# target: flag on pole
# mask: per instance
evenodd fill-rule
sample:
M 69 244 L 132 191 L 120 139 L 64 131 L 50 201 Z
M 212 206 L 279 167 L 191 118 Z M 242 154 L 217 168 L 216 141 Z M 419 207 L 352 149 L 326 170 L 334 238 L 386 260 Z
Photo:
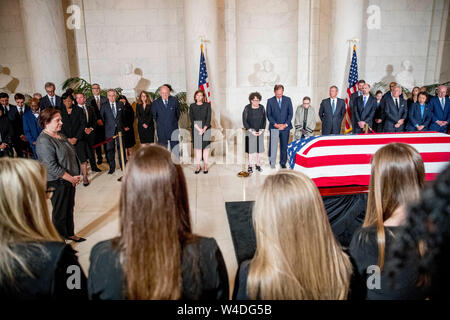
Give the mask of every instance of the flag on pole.
M 205 59 L 203 51 L 203 44 L 201 44 L 201 51 L 200 62 L 199 77 L 198 88 L 204 91 L 205 93 L 206 98 L 207 102 L 211 103 L 209 82 L 208 80 L 208 76 Z
M 351 112 L 349 105 L 351 94 L 357 91 L 358 89 L 357 85 L 358 79 L 358 69 L 357 62 L 356 45 L 353 45 L 353 50 L 351 64 L 349 72 L 348 84 L 347 93 L 348 97 L 345 100 L 346 105 L 345 122 L 345 133 L 352 131 Z

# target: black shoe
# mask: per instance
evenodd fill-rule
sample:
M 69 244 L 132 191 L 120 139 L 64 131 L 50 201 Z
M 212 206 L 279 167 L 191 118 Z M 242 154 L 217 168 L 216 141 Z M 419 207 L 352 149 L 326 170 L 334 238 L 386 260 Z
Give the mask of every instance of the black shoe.
M 93 168 L 92 167 L 91 171 L 96 172 L 102 172 L 102 170 L 97 167 Z
M 286 169 L 286 165 L 281 165 L 281 167 L 282 169 Z
M 117 181 L 121 182 L 123 177 L 124 176 L 122 176 L 118 178 Z
M 248 166 L 248 171 L 246 171 L 250 174 L 253 173 L 253 170 L 251 166 Z
M 88 187 L 90 183 L 88 181 L 87 183 L 83 183 L 83 186 L 87 187 L 87 185 Z
M 104 162 L 100 159 L 100 160 L 97 161 L 97 164 L 100 165 Z
M 108 174 L 112 174 L 116 171 L 114 169 L 110 169 L 108 172 Z
M 208 174 L 208 170 L 204 170 L 206 171 L 203 171 L 204 174 Z
M 260 166 L 256 165 L 256 169 L 258 172 L 262 172 L 262 168 Z
M 199 174 L 200 170 L 201 172 L 201 167 L 199 166 L 197 170 L 196 169 L 194 173 L 196 174 Z
M 81 237 L 78 237 L 80 238 L 76 240 L 69 237 L 68 238 L 64 238 L 67 240 L 77 242 L 81 242 L 86 241 L 86 239 Z

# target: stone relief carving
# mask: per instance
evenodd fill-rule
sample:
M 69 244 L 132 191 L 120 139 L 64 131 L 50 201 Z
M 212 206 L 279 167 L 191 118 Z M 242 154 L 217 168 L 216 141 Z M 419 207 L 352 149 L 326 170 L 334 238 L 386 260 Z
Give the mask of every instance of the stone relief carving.
M 273 63 L 271 61 L 266 59 L 260 64 L 258 63 L 254 65 L 255 68 L 253 73 L 248 76 L 249 83 L 254 86 L 270 86 L 274 85 L 279 82 L 280 78 L 279 74 L 273 71 L 274 67 Z
M 11 76 L 7 74 L 3 73 L 3 67 L 4 66 L 0 65 L 0 92 L 6 92 L 7 94 L 11 94 L 10 90 L 8 89 L 8 85 L 14 78 Z
M 412 72 L 413 68 L 411 62 L 408 60 L 404 60 L 402 63 L 402 70 L 395 76 L 396 82 L 409 90 L 411 90 L 415 85 L 415 80 Z

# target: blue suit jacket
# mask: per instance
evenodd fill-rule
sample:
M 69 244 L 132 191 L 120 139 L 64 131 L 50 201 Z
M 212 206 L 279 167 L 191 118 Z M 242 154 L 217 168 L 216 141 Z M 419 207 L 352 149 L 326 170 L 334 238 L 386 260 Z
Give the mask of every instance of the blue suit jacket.
M 418 131 L 416 125 L 424 125 L 424 129 L 420 130 L 423 131 L 428 131 L 431 123 L 432 117 L 432 110 L 430 106 L 430 105 L 425 103 L 425 107 L 423 117 L 421 116 L 420 105 L 418 102 L 411 104 L 409 111 L 409 120 L 406 129 L 408 131 Z
M 39 125 L 38 123 L 38 119 L 34 116 L 31 110 L 32 109 L 28 109 L 23 115 L 22 122 L 23 120 L 23 126 L 24 134 L 26 137 L 31 147 L 34 149 L 34 145 L 33 144 L 37 139 L 42 130 Z
M 319 112 L 319 116 L 322 122 L 322 135 L 336 134 L 340 134 L 342 121 L 345 115 L 346 108 L 345 107 L 345 101 L 340 98 L 336 98 L 337 100 L 334 114 L 332 111 L 331 98 L 326 98 L 328 99 L 323 99 L 320 105 Z
M 46 95 L 40 99 L 39 104 L 41 110 L 42 110 L 48 107 L 52 107 L 52 105 L 48 96 L 49 95 Z M 55 95 L 55 108 L 57 109 L 61 109 L 63 104 L 60 96 Z
M 448 125 L 446 126 L 439 126 L 436 122 L 437 120 L 450 122 L 450 99 L 449 97 L 445 97 L 445 102 L 444 109 L 443 111 L 440 101 L 438 96 L 431 98 L 430 102 L 430 106 L 432 110 L 432 122 L 430 126 L 430 130 L 435 131 L 446 133 Z
M 169 95 L 168 101 L 168 105 L 166 109 L 161 96 L 152 103 L 152 109 L 153 117 L 156 123 L 157 127 L 157 134 L 159 140 L 171 140 L 172 133 L 179 128 L 178 125 L 178 121 L 180 117 L 180 109 L 178 101 L 175 97 Z
M 282 131 L 288 131 L 293 128 L 292 123 L 293 113 L 293 109 L 291 99 L 288 97 L 283 95 L 281 105 L 281 110 L 280 110 L 277 99 L 275 96 L 267 100 L 266 111 L 269 122 L 269 129 L 278 129 L 273 126 L 276 124 L 288 124 L 287 128 Z
M 355 122 L 355 126 L 354 133 L 362 133 L 363 129 L 360 128 L 358 124 L 359 121 L 363 121 L 367 123 L 371 127 L 373 127 L 373 121 L 376 109 L 377 109 L 377 100 L 372 96 L 370 94 L 364 108 L 364 103 L 363 96 L 357 97 L 353 107 Z
M 115 119 L 112 111 L 109 100 L 101 104 L 100 113 L 101 117 L 104 124 L 105 130 L 105 138 L 109 138 L 113 136 L 122 130 L 122 120 L 121 122 L 123 105 L 122 102 L 118 101 L 115 102 L 117 115 Z

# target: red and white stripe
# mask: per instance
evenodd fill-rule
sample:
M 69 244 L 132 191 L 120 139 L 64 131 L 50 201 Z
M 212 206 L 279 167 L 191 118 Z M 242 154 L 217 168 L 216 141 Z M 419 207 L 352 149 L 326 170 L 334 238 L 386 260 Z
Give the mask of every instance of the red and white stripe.
M 205 83 L 207 84 L 203 84 L 198 88 L 204 91 L 205 93 L 207 102 L 210 103 L 211 101 L 211 94 L 209 85 L 209 81 L 207 82 Z
M 352 125 L 351 118 L 352 117 L 349 105 L 351 94 L 357 91 L 358 89 L 357 85 L 352 86 L 354 87 L 348 88 L 347 89 L 347 96 L 345 100 L 346 107 L 345 120 L 345 131 L 348 132 L 352 129 Z
M 426 180 L 431 180 L 447 166 L 450 161 L 450 135 L 434 132 L 424 133 L 392 133 L 328 136 L 319 137 L 304 145 L 295 156 L 295 164 L 294 169 L 303 172 L 313 180 L 318 187 L 358 185 L 369 185 L 371 168 L 370 162 L 373 155 L 377 150 L 387 144 L 397 142 L 407 143 L 419 151 L 424 161 L 426 176 Z

